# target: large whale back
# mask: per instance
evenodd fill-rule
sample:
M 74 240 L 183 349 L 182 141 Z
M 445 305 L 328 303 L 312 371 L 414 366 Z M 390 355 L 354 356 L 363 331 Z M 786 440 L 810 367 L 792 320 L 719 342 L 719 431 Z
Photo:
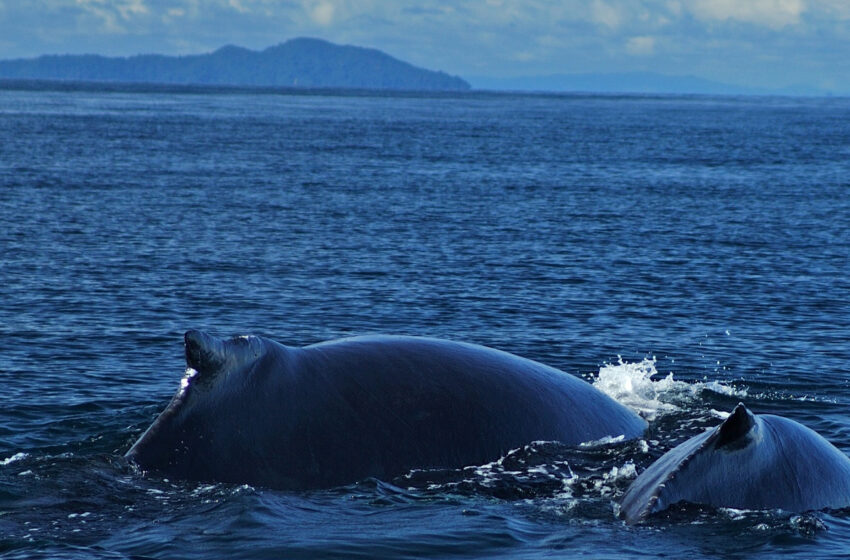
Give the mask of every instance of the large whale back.
M 621 501 L 621 515 L 630 523 L 636 523 L 679 502 L 743 509 L 781 509 L 794 512 L 850 506 L 850 459 L 816 432 L 790 419 L 773 415 L 755 415 L 740 403 L 722 424 L 690 439 L 666 453 L 635 479 Z
M 607 437 L 638 438 L 647 426 L 640 417 L 580 379 L 540 363 L 486 347 L 429 338 L 390 336 L 355 337 L 300 348 L 288 347 L 258 336 L 221 340 L 196 331 L 186 333 L 187 374 L 171 403 L 126 455 L 144 469 L 154 469 L 177 478 L 250 483 L 279 488 L 319 488 L 348 483 L 368 477 L 389 478 L 416 468 L 459 467 L 495 460 L 509 451 L 535 440 L 552 440 L 571 445 Z

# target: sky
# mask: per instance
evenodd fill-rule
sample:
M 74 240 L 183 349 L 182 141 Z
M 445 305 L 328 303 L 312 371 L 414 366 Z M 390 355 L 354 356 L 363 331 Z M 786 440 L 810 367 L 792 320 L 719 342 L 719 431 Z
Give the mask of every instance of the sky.
M 802 85 L 836 93 L 850 93 L 850 0 L 468 0 L 444 1 L 369 0 L 0 0 L 0 59 L 29 58 L 44 54 L 98 54 L 121 57 L 145 52 L 173 55 L 207 53 L 229 43 L 257 50 L 297 37 L 317 37 L 337 43 L 376 48 L 415 65 L 464 77 L 507 77 L 564 74 L 648 71 L 671 75 L 689 75 L 745 87 L 774 88 Z

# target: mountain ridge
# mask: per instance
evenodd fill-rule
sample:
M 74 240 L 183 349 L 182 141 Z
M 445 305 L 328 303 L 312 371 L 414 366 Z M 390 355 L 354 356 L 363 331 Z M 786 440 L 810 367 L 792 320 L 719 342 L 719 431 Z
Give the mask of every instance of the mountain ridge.
M 296 38 L 256 51 L 233 45 L 226 45 L 210 53 L 175 56 L 156 54 L 139 54 L 126 57 L 108 57 L 100 55 L 43 55 L 37 58 L 0 61 L 0 80 L 54 80 L 191 85 L 328 88 L 395 90 L 453 91 L 470 89 L 469 84 L 459 77 L 442 72 L 423 69 L 395 58 L 380 50 L 348 45 L 337 45 L 320 39 Z

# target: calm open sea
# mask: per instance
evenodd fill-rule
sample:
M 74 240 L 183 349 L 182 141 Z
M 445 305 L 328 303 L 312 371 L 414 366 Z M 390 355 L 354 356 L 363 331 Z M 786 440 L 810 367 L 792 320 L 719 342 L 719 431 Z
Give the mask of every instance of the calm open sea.
M 240 92 L 0 90 L 0 556 L 7 558 L 390 558 L 630 556 L 831 558 L 850 553 L 850 515 L 839 512 L 807 513 L 685 510 L 633 528 L 616 519 L 615 504 L 633 478 L 664 451 L 719 421 L 740 400 L 757 412 L 784 414 L 816 430 L 847 453 L 850 446 L 850 99 L 488 95 L 306 95 Z M 437 336 L 493 346 L 581 375 L 651 419 L 645 441 L 575 448 L 539 443 L 514 452 L 501 461 L 455 472 L 424 473 L 319 492 L 290 493 L 243 486 L 175 482 L 133 471 L 120 457 L 176 391 L 184 368 L 181 333 L 193 327 L 224 335 L 254 333 L 298 345 L 354 334 L 383 333 Z

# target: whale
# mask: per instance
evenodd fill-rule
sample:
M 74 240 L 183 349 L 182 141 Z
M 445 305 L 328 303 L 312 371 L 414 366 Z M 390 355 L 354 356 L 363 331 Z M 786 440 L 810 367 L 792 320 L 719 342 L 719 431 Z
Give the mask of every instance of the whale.
M 425 337 L 379 335 L 352 337 L 300 347 L 288 346 L 260 336 L 240 336 L 224 339 L 193 329 L 184 335 L 187 368 L 175 396 L 125 454 L 126 459 L 144 472 L 154 472 L 173 479 L 247 484 L 283 490 L 321 489 L 347 485 L 370 478 L 388 481 L 417 469 L 456 468 L 489 463 L 533 441 L 556 441 L 568 445 L 611 438 L 639 438 L 648 426 L 641 417 L 580 378 L 535 361 L 484 346 Z
M 618 511 L 628 524 L 642 523 L 652 515 L 682 502 L 725 508 L 756 510 L 783 510 L 796 513 L 815 510 L 850 508 L 850 459 L 820 435 L 806 426 L 782 416 L 753 413 L 740 402 L 722 423 L 678 445 L 660 457 L 635 479 L 623 496 Z

